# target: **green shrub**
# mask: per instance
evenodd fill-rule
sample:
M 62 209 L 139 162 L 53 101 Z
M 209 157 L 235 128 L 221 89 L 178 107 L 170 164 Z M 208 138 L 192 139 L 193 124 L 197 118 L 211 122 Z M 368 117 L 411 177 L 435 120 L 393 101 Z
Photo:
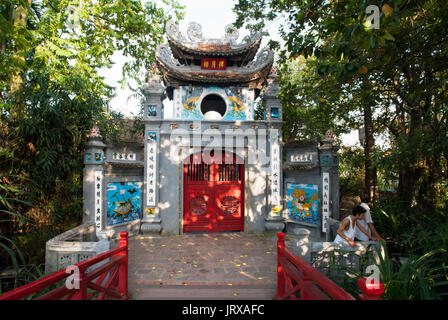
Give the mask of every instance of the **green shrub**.
M 427 212 L 415 206 L 410 208 L 406 206 L 404 201 L 391 198 L 377 200 L 371 208 L 371 214 L 377 230 L 387 242 L 392 253 L 422 255 L 433 250 L 440 248 L 448 248 L 448 213 L 443 211 Z
M 432 300 L 441 299 L 448 295 L 448 283 L 447 279 L 448 271 L 448 265 L 444 262 L 448 251 L 442 248 L 434 250 L 420 256 L 414 255 L 408 256 L 405 261 L 399 262 L 389 255 L 385 242 L 383 242 L 384 256 L 382 255 L 380 247 L 374 247 L 374 251 L 369 251 L 363 258 L 360 269 L 358 270 L 342 265 L 335 264 L 331 265 L 332 272 L 328 276 L 354 297 L 358 296 L 359 290 L 357 286 L 357 278 L 370 276 L 365 271 L 367 261 L 372 261 L 378 268 L 380 280 L 384 285 L 385 289 L 382 299 L 387 300 Z M 349 254 L 359 256 L 352 252 L 346 252 Z M 373 254 L 377 256 L 379 260 L 375 260 Z M 340 276 L 342 271 L 346 275 Z M 339 276 L 334 275 L 339 272 Z

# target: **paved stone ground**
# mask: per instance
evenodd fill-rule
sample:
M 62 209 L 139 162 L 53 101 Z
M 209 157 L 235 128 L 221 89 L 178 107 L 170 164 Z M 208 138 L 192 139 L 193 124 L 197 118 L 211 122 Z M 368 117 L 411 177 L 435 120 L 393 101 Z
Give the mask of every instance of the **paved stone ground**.
M 250 299 L 260 300 L 272 299 L 276 291 L 276 235 L 256 235 L 236 233 L 214 233 L 192 234 L 173 236 L 137 236 L 129 239 L 129 271 L 128 286 L 131 299 Z M 292 236 L 286 236 L 286 247 L 291 249 L 292 243 Z

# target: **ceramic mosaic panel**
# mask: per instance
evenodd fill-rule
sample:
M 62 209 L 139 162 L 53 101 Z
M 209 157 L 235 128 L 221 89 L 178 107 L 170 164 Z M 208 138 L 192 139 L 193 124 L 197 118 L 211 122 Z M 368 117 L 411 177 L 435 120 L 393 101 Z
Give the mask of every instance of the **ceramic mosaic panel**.
M 130 222 L 141 218 L 141 194 L 142 182 L 114 182 L 108 184 L 107 189 L 107 226 Z
M 248 108 L 247 107 L 246 98 L 244 94 L 242 89 L 237 87 L 228 87 L 224 89 L 229 99 L 231 104 L 229 109 L 226 115 L 223 120 L 246 120 L 247 118 L 246 112 Z
M 96 153 L 94 154 L 95 158 L 96 163 L 97 162 L 101 162 L 103 160 L 103 156 L 102 153 Z
M 183 119 L 196 120 L 205 120 L 205 118 L 201 111 L 201 107 L 200 104 L 203 98 L 209 94 L 217 94 L 226 97 L 227 110 L 222 120 L 247 120 L 252 119 L 252 108 L 253 102 L 250 97 L 250 93 L 247 89 L 234 86 L 223 88 L 213 86 L 207 87 L 202 87 L 187 86 L 182 87 L 181 96 L 181 111 L 182 109 L 181 118 Z
M 321 165 L 329 165 L 330 163 L 330 156 L 328 155 L 324 155 L 322 156 L 321 157 Z
M 318 185 L 288 183 L 286 193 L 287 191 L 287 197 L 288 215 L 289 219 L 298 221 L 318 225 Z
M 147 107 L 147 111 L 148 117 L 157 117 L 157 106 L 155 105 L 148 105 Z
M 196 87 L 191 86 L 187 87 L 182 87 L 182 95 L 181 99 L 182 107 L 182 118 L 185 119 L 201 120 L 205 118 L 200 111 L 200 107 L 197 103 L 202 94 L 204 89 L 201 87 Z

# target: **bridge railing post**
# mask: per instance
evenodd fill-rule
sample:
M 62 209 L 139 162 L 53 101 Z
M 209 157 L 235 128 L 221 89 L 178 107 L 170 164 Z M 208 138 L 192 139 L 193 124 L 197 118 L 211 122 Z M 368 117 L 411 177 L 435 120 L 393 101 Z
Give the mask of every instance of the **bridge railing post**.
M 359 294 L 359 299 L 362 300 L 379 300 L 383 299 L 381 297 L 384 292 L 384 284 L 381 282 L 379 282 L 379 285 L 375 287 L 375 285 L 371 283 L 367 283 L 368 278 L 364 277 L 365 278 L 359 278 L 357 282 L 359 288 L 361 292 L 361 294 Z
M 128 232 L 124 231 L 123 230 L 120 234 L 119 247 L 124 249 L 122 252 L 118 253 L 119 256 L 124 257 L 123 261 L 120 266 L 119 269 L 118 274 L 119 272 L 118 289 L 119 293 L 124 297 L 122 298 L 128 298 Z
M 85 273 L 86 273 L 86 268 L 81 266 L 80 268 L 79 266 L 79 279 L 76 280 L 79 281 L 79 289 L 76 289 L 76 291 L 71 298 L 71 300 L 86 300 L 87 298 L 87 281 Z
M 284 296 L 285 292 L 285 277 L 283 269 L 280 263 L 280 259 L 282 256 L 282 250 L 280 250 L 285 248 L 285 234 L 281 232 L 280 232 L 276 234 L 278 238 L 277 243 L 277 294 L 275 298 L 280 299 Z
M 310 300 L 310 290 L 314 283 L 312 279 L 307 276 L 306 276 L 302 279 L 301 294 L 301 300 Z

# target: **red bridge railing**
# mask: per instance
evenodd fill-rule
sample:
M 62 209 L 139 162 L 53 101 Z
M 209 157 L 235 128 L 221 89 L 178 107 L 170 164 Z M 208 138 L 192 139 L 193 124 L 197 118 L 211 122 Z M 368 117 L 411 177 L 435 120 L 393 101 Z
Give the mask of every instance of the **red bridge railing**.
M 329 300 L 333 299 L 338 300 L 355 300 L 355 298 L 341 288 L 335 283 L 302 259 L 288 251 L 285 247 L 284 233 L 278 233 L 277 250 L 277 293 L 274 299 L 279 300 Z M 375 290 L 368 282 L 366 278 L 359 278 L 358 285 L 362 293 L 358 296 L 362 300 L 376 300 L 381 299 L 381 296 L 384 291 L 384 286 L 380 282 L 380 288 Z
M 90 258 L 72 266 L 68 267 L 23 286 L 10 291 L 0 296 L 0 300 L 20 300 L 41 292 L 46 289 L 59 283 L 65 279 L 72 280 L 69 284 L 65 283 L 54 289 L 35 298 L 35 300 L 82 300 L 91 299 L 102 300 L 108 296 L 108 298 L 125 299 L 129 299 L 127 282 L 128 274 L 128 232 L 120 232 L 119 247 Z M 87 271 L 88 268 L 97 264 L 103 261 L 103 264 L 91 270 Z M 106 258 L 110 260 L 105 262 Z M 74 273 L 70 273 L 73 269 Z

